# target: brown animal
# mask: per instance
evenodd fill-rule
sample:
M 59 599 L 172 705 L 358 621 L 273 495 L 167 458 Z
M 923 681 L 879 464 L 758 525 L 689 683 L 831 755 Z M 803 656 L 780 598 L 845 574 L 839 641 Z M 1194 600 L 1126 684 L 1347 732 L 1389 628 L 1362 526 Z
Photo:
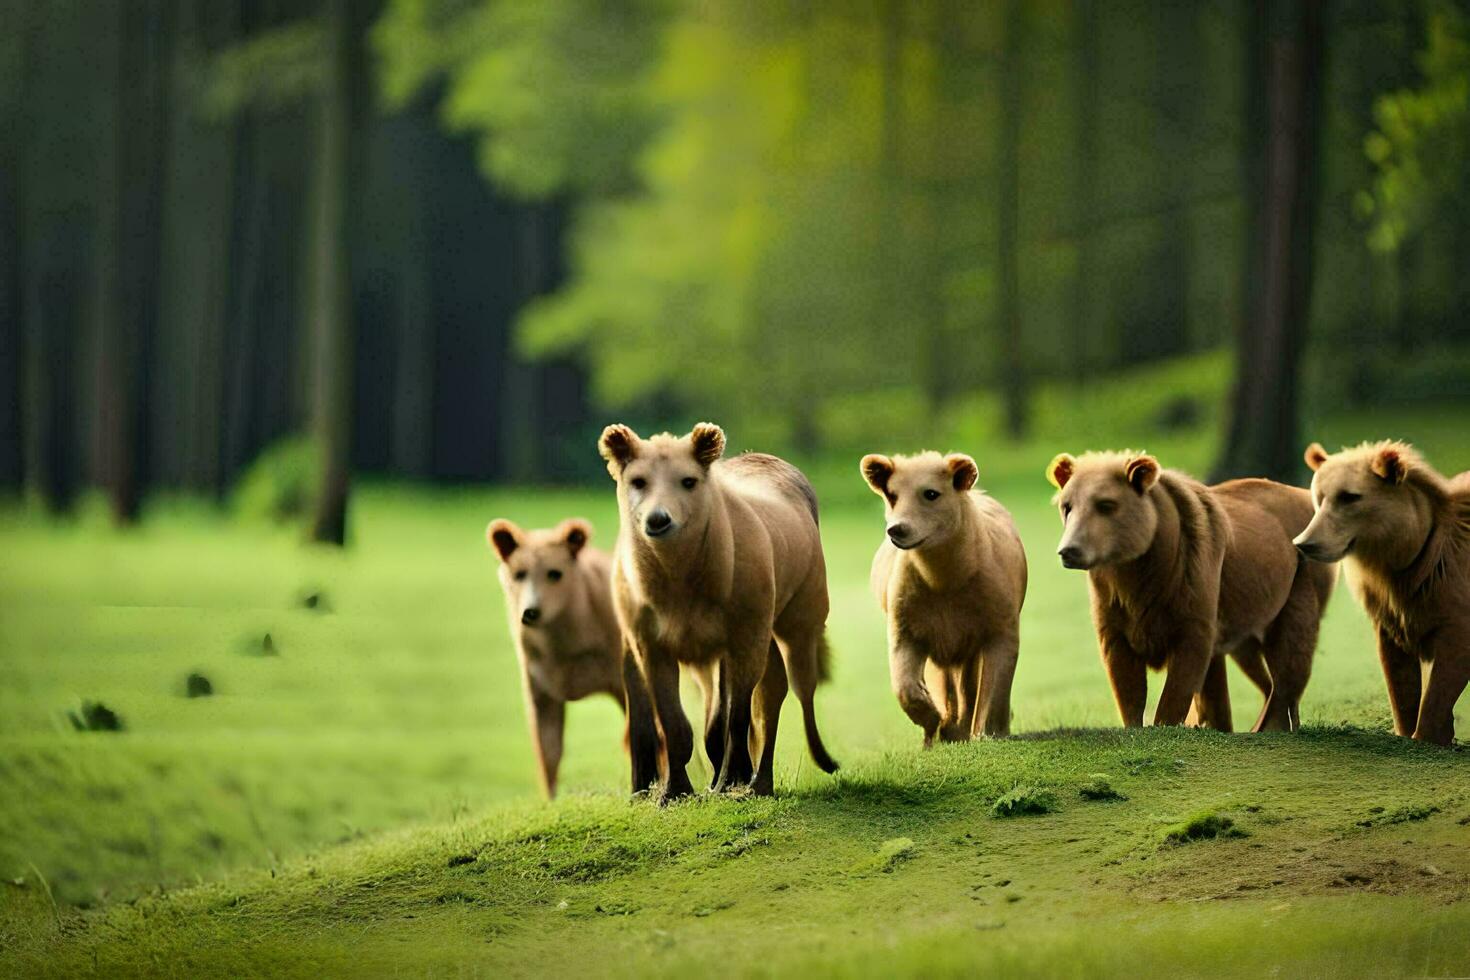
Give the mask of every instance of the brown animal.
M 588 522 L 570 518 L 551 530 L 523 530 L 508 520 L 496 519 L 487 526 L 487 540 L 500 559 L 499 577 L 505 595 L 508 622 L 521 666 L 524 697 L 545 796 L 554 799 L 562 753 L 565 703 L 601 693 L 611 695 L 625 708 L 631 736 L 640 719 L 651 719 L 651 708 L 633 660 L 625 654 L 611 600 L 609 555 L 586 545 L 592 533 Z M 635 792 L 656 778 L 658 747 L 656 735 L 652 740 L 633 737 L 628 743 L 633 762 Z
M 1124 725 L 1141 726 L 1147 695 L 1147 668 L 1168 670 L 1154 719 L 1155 724 L 1195 723 L 1230 731 L 1231 715 L 1223 654 L 1230 653 L 1267 698 L 1253 730 L 1295 730 L 1299 725 L 1299 703 L 1310 674 L 1320 621 L 1336 578 L 1336 568 L 1300 561 L 1291 540 L 1311 520 L 1311 501 L 1307 491 L 1259 479 L 1234 480 L 1209 488 L 1176 471 L 1162 470 L 1152 456 L 1124 452 L 1057 456 L 1048 468 L 1065 529 L 1057 551 L 1066 567 L 1087 569 L 1101 653 Z
M 1352 586 L 1373 622 L 1397 734 L 1448 746 L 1454 739 L 1454 706 L 1470 679 L 1470 471 L 1448 481 L 1406 443 L 1386 441 L 1329 454 L 1316 442 L 1306 450 L 1306 461 L 1313 471 L 1312 492 L 1316 514 L 1295 542 L 1303 555 L 1316 561 L 1346 560 Z
M 808 748 L 819 766 L 830 773 L 837 767 L 823 746 L 815 721 L 813 699 L 817 683 L 825 677 L 825 622 L 829 606 L 814 490 L 798 470 L 774 456 L 750 453 L 722 461 L 726 438 L 718 426 L 701 422 L 688 436 L 657 435 L 645 441 L 624 424 L 606 427 L 599 448 L 616 483 L 622 523 L 613 564 L 613 592 L 619 622 L 647 683 L 667 749 L 667 770 L 660 797 L 664 802 L 693 792 L 686 769 L 692 753 L 692 732 L 679 700 L 679 665 L 692 667 L 706 692 L 705 746 L 716 775 L 711 788 L 730 791 L 745 785 L 758 795 L 773 793 L 773 762 L 779 710 L 790 685 L 802 707 Z
M 907 715 L 924 730 L 924 746 L 931 746 L 936 734 L 945 741 L 967 741 L 976 730 L 992 736 L 1009 734 L 1011 689 L 1019 648 L 1019 618 L 1027 583 L 1026 557 L 1013 520 L 1004 507 L 974 486 L 979 471 L 968 455 L 927 452 L 913 457 L 870 454 L 861 459 L 861 472 L 871 488 L 886 500 L 887 534 L 874 557 L 870 584 L 888 620 L 890 672 L 894 692 Z M 945 709 L 941 717 L 925 679 L 926 671 L 944 692 Z

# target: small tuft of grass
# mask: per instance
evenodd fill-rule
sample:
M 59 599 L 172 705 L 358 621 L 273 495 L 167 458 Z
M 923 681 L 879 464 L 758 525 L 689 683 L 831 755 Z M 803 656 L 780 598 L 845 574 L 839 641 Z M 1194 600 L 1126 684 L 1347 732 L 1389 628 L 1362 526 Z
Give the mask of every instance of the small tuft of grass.
M 214 693 L 213 685 L 208 677 L 198 672 L 193 672 L 186 677 L 185 686 L 185 695 L 189 698 L 205 697 L 210 696 Z
M 118 732 L 123 730 L 125 726 L 120 716 L 104 704 L 97 701 L 87 700 L 82 702 L 79 709 L 68 712 L 68 719 L 76 731 L 108 732 Z
M 992 807 L 992 815 L 998 818 L 1008 818 L 1020 816 L 1039 815 L 1054 812 L 1057 808 L 1057 800 L 1053 792 L 1033 786 L 1017 786 L 996 800 Z
M 276 642 L 269 631 L 260 636 L 252 636 L 244 638 L 240 645 L 241 653 L 252 656 L 279 656 L 279 650 Z
M 1440 811 L 1439 806 L 1429 805 L 1411 805 L 1388 811 L 1381 807 L 1370 808 L 1370 816 L 1357 822 L 1360 827 L 1371 827 L 1421 821 Z
M 305 609 L 321 613 L 331 612 L 331 605 L 325 593 L 319 590 L 306 590 L 299 598 L 299 605 Z
M 1090 801 L 1122 801 L 1127 800 L 1127 796 L 1113 788 L 1105 776 L 1101 774 L 1094 774 L 1088 782 L 1080 786 L 1078 790 L 1079 795 L 1082 799 Z
M 859 862 L 852 870 L 857 874 L 880 873 L 892 873 L 899 865 L 917 856 L 918 851 L 917 846 L 911 838 L 899 837 L 885 840 L 879 847 L 875 854 Z
M 1249 836 L 1248 832 L 1237 826 L 1231 817 L 1212 811 L 1201 811 L 1178 823 L 1166 827 L 1162 834 L 1162 843 L 1169 845 L 1180 845 L 1205 840 L 1221 838 L 1241 838 Z

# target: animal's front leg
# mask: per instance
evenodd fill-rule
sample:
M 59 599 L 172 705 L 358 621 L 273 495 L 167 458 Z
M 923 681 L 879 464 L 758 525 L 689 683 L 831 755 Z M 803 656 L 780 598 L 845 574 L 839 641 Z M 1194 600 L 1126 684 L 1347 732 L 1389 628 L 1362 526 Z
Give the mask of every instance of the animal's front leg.
M 1414 733 L 1420 712 L 1422 672 L 1420 660 L 1405 650 L 1386 633 L 1381 628 L 1378 632 L 1378 649 L 1380 661 L 1384 672 L 1396 734 L 1407 737 Z
M 693 793 L 693 789 L 687 771 L 693 748 L 692 730 L 679 699 L 679 665 L 675 659 L 662 650 L 641 650 L 643 657 L 642 667 L 650 685 L 656 717 L 665 739 L 667 770 L 659 799 L 661 806 Z
M 559 766 L 562 755 L 564 723 L 564 702 L 538 690 L 532 686 L 530 693 L 530 711 L 532 727 L 535 735 L 538 765 L 543 791 L 548 799 L 555 798 Z
M 767 664 L 770 638 L 767 633 L 754 640 L 747 638 L 738 643 L 733 643 L 719 670 L 722 709 L 726 724 L 723 760 L 714 789 L 719 793 L 746 786 L 754 775 L 754 766 L 749 745 L 752 725 L 752 698 Z
M 931 747 L 941 723 L 941 717 L 924 682 L 924 669 L 927 657 L 912 646 L 895 637 L 891 642 L 890 657 L 890 669 L 892 688 L 902 708 L 914 723 L 923 729 L 925 748 Z
M 1166 679 L 1154 716 L 1154 725 L 1182 725 L 1188 717 L 1192 703 L 1203 687 L 1211 664 L 1214 659 L 1214 635 L 1196 635 L 1184 639 L 1168 659 Z
M 946 669 L 946 698 L 949 702 L 940 731 L 941 740 L 951 742 L 965 741 L 971 738 L 974 724 L 980 680 L 980 668 L 981 656 L 978 649 L 959 666 Z
M 647 682 L 640 669 L 631 645 L 625 640 L 623 645 L 622 670 L 631 771 L 631 788 L 635 795 L 646 791 L 659 780 L 659 764 L 660 746 L 656 720 Z
M 975 731 L 991 737 L 1009 735 L 1011 716 L 1011 693 L 1019 652 L 1019 634 L 1013 634 L 998 640 L 984 651 L 979 690 L 979 705 L 974 724 Z
M 1147 699 L 1147 665 L 1120 636 L 1103 631 L 1099 635 L 1101 657 L 1112 688 L 1122 724 L 1126 727 L 1142 727 Z

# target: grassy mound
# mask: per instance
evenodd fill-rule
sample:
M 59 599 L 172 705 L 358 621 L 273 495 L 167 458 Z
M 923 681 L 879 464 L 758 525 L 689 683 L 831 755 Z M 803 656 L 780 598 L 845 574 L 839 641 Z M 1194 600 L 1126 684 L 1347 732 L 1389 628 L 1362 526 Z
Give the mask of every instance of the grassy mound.
M 592 975 L 681 974 L 719 963 L 722 972 L 809 971 L 875 976 L 990 967 L 1006 975 L 1125 974 L 1165 968 L 1185 950 L 1211 973 L 1314 975 L 1451 975 L 1469 970 L 1470 860 L 1456 816 L 1470 808 L 1470 779 L 1459 755 L 1376 734 L 1340 731 L 1256 737 L 1145 729 L 966 744 L 859 761 L 834 780 L 804 782 L 775 800 L 698 797 L 664 810 L 617 796 L 580 794 L 551 805 L 525 803 L 312 854 L 278 868 L 88 912 L 52 906 L 39 879 L 4 886 L 2 974 L 62 976 L 95 968 L 105 975 L 511 974 L 576 968 Z M 1130 797 L 1105 807 L 1060 803 L 1046 820 L 993 820 L 992 807 L 1022 786 L 1054 785 L 1131 768 Z M 1253 799 L 1252 837 L 1232 837 L 1228 820 L 1209 810 L 1176 825 L 1163 815 L 1199 799 Z M 1363 826 L 1368 800 L 1424 818 Z M 1212 847 L 1158 847 L 1159 839 L 1216 837 Z

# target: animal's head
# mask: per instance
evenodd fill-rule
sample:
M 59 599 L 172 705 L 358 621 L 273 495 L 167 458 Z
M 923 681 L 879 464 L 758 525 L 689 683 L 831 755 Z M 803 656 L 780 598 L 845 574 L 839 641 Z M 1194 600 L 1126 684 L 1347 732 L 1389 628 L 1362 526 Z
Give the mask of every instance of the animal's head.
M 906 550 L 942 541 L 960 524 L 967 495 L 977 480 L 978 472 L 974 459 L 964 454 L 940 455 L 934 452 L 926 452 L 911 457 L 871 454 L 862 458 L 860 465 L 862 475 L 870 487 L 885 500 L 888 538 L 896 547 Z
M 688 532 L 704 528 L 711 510 L 710 469 L 725 451 L 725 434 L 718 425 L 700 422 L 685 437 L 664 433 L 644 440 L 625 424 L 609 425 L 602 434 L 598 446 L 616 483 L 621 512 L 626 526 L 650 545 L 661 546 L 684 539 Z
M 524 530 L 508 520 L 496 519 L 489 524 L 486 532 L 487 542 L 501 561 L 500 579 L 506 594 L 512 619 L 530 627 L 539 627 L 556 621 L 572 603 L 576 590 L 580 588 L 580 578 L 574 574 L 578 557 L 593 532 L 586 520 L 573 518 L 564 521 L 554 529 Z
M 1390 555 L 1422 543 L 1432 517 L 1429 500 L 1414 486 L 1416 474 L 1425 477 L 1427 468 L 1421 456 L 1406 443 L 1386 441 L 1329 454 L 1316 442 L 1305 451 L 1305 462 L 1314 473 L 1311 488 L 1315 511 L 1312 521 L 1293 541 L 1304 557 L 1330 563 L 1356 551 Z
M 1058 490 L 1054 498 L 1065 528 L 1056 551 L 1067 568 L 1086 569 L 1133 560 L 1144 554 L 1152 544 L 1157 528 L 1157 513 L 1149 497 L 1160 477 L 1160 466 L 1153 456 L 1129 451 L 1084 454 L 1079 459 L 1062 452 L 1047 466 L 1047 479 Z

